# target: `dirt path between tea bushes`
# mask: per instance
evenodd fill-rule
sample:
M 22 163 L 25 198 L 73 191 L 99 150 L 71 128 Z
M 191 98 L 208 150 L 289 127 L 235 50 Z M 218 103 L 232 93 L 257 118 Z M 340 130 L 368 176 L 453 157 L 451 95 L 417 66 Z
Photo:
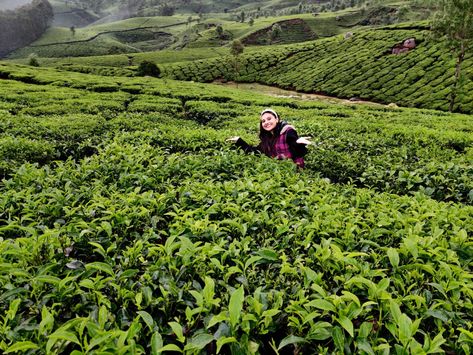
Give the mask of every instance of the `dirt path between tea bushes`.
M 283 89 L 271 86 L 254 83 L 239 83 L 231 82 L 213 81 L 214 84 L 246 90 L 260 93 L 275 97 L 288 98 L 292 98 L 302 100 L 307 100 L 322 101 L 340 104 L 340 103 L 347 104 L 364 104 L 384 107 L 388 105 L 365 100 L 357 99 L 342 99 L 325 95 L 305 93 Z

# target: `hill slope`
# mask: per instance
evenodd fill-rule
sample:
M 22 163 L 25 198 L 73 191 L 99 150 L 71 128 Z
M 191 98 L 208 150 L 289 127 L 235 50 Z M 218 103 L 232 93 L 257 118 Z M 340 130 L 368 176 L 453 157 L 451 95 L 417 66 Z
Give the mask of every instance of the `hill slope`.
M 428 30 L 418 27 L 413 29 L 409 26 L 387 27 L 371 30 L 358 30 L 346 38 L 341 36 L 293 46 L 272 47 L 257 53 L 244 54 L 237 60 L 241 63 L 236 67 L 232 58 L 184 63 L 163 65 L 163 74 L 171 78 L 208 82 L 219 79 L 261 83 L 304 92 L 320 93 L 347 98 L 355 97 L 385 103 L 396 103 L 403 106 L 430 108 L 447 110 L 451 83 L 454 75 L 454 59 L 446 45 L 431 38 Z M 473 57 L 469 52 L 464 63 L 465 80 L 455 110 L 468 113 L 473 112 Z M 415 38 L 417 46 L 408 52 L 395 55 L 391 50 L 398 44 L 409 38 Z

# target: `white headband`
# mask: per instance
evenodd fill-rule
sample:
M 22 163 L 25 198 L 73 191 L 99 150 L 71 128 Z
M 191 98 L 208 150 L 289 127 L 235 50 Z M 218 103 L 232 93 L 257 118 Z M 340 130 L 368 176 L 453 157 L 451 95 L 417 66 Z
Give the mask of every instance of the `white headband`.
M 266 113 L 270 113 L 279 120 L 279 115 L 273 110 L 269 108 L 267 108 L 263 110 L 260 115 L 261 116 Z

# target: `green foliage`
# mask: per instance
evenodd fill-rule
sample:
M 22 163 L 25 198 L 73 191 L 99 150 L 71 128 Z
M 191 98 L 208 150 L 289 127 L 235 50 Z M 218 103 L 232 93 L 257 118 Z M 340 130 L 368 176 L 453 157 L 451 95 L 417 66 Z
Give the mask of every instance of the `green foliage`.
M 187 353 L 439 353 L 471 353 L 473 287 L 471 265 L 473 255 L 472 116 L 428 110 L 333 104 L 270 97 L 225 87 L 143 77 L 109 77 L 2 64 L 0 68 L 0 153 L 3 158 L 0 191 L 0 349 L 4 352 L 144 354 L 177 351 Z M 242 154 L 224 141 L 235 134 L 256 143 L 259 111 L 269 105 L 296 126 L 301 135 L 311 135 L 315 145 L 309 148 L 306 170 L 298 171 L 292 162 Z M 114 92 L 96 92 L 97 86 L 114 88 Z
M 270 40 L 271 42 L 277 40 L 279 36 L 280 36 L 282 32 L 281 28 L 278 24 L 274 24 L 271 29 L 270 34 Z
M 230 53 L 234 56 L 237 56 L 243 53 L 244 49 L 244 45 L 238 40 L 236 40 L 231 43 Z
M 433 29 L 443 34 L 447 35 L 450 40 L 454 42 L 466 40 L 470 42 L 473 38 L 473 20 L 470 15 L 473 10 L 473 5 L 470 1 L 464 0 L 449 1 L 445 0 L 431 0 L 437 9 L 437 11 L 433 20 Z
M 30 66 L 39 67 L 40 65 L 37 55 L 33 54 L 32 54 L 28 56 L 28 63 Z
M 455 79 L 451 86 L 452 86 L 449 109 L 452 112 L 455 108 L 458 94 L 463 84 L 462 68 L 466 53 L 473 43 L 473 19 L 471 15 L 473 12 L 473 2 L 465 0 L 451 1 L 441 0 L 432 1 L 439 7 L 432 22 L 433 31 L 437 34 L 444 35 L 448 38 L 448 46 L 455 49 L 456 54 L 455 75 Z
M 160 72 L 159 68 L 155 63 L 147 61 L 144 61 L 139 64 L 137 71 L 137 75 L 140 76 L 149 76 L 158 77 L 160 76 Z
M 3 57 L 12 51 L 27 45 L 39 38 L 43 33 L 49 27 L 50 23 L 54 16 L 53 9 L 50 3 L 46 0 L 34 0 L 30 2 L 21 2 L 16 5 L 24 5 L 22 6 L 15 6 L 13 10 L 5 11 L 0 11 L 0 33 L 2 34 L 0 38 L 0 57 Z
M 162 66 L 164 75 L 175 79 L 208 82 L 221 78 L 244 82 L 256 82 L 288 89 L 311 93 L 315 92 L 343 98 L 360 98 L 388 104 L 395 103 L 400 106 L 430 108 L 448 110 L 452 89 L 456 75 L 452 60 L 441 42 L 431 39 L 429 31 L 405 29 L 401 25 L 375 30 L 358 31 L 348 38 L 333 38 L 286 46 L 274 46 L 242 54 L 236 67 L 232 57 L 204 60 L 191 63 L 167 64 Z M 473 86 L 471 76 L 463 75 L 461 91 L 457 96 L 454 111 L 470 113 L 471 92 L 469 91 Z M 417 47 L 408 52 L 398 55 L 391 54 L 392 46 L 408 38 L 416 38 Z M 473 58 L 466 54 L 463 65 L 467 73 L 473 65 Z
M 158 14 L 160 15 L 158 16 L 172 16 L 174 15 L 175 9 L 174 7 L 169 5 L 170 4 L 162 4 L 159 8 Z

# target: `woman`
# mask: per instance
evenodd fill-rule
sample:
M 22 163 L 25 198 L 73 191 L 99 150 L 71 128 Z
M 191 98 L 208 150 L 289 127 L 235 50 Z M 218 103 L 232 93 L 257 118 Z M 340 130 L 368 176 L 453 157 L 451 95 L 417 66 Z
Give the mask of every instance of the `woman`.
M 239 137 L 232 137 L 227 140 L 233 142 L 247 153 L 252 152 L 262 153 L 270 157 L 281 159 L 292 159 L 298 167 L 304 168 L 304 156 L 307 152 L 306 145 L 311 144 L 308 137 L 303 137 L 299 138 L 294 127 L 280 120 L 279 116 L 273 109 L 266 109 L 261 112 L 260 119 L 260 134 L 259 132 L 260 141 L 259 145 L 255 147 L 248 145 L 244 140 Z

